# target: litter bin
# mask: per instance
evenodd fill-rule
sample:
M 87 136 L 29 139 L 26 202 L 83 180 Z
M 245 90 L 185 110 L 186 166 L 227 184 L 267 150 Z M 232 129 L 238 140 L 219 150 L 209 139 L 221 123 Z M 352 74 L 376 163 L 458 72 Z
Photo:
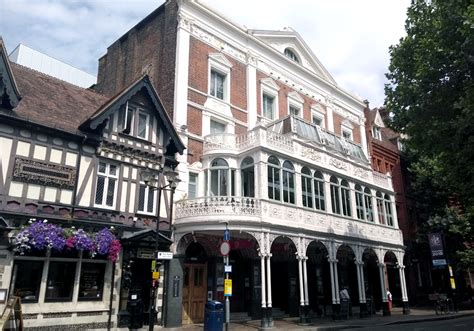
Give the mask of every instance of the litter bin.
M 143 303 L 140 296 L 140 292 L 135 290 L 135 291 L 131 290 L 129 294 L 127 305 L 127 310 L 129 313 L 129 320 L 128 327 L 132 329 L 138 329 L 143 327 Z
M 208 301 L 205 306 L 204 331 L 223 331 L 224 315 L 224 307 L 222 303 L 218 301 Z

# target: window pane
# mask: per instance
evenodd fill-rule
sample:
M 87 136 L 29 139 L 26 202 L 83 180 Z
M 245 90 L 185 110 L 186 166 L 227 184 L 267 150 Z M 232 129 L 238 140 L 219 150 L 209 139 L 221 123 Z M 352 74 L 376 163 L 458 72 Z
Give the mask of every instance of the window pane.
M 331 188 L 331 196 L 332 208 L 332 212 L 335 213 L 339 214 L 341 213 L 340 209 L 339 194 L 339 187 L 334 185 L 331 185 L 330 190 Z
M 105 270 L 105 263 L 83 263 L 81 267 L 81 272 L 79 288 L 79 300 L 101 300 L 102 298 Z
M 143 138 L 147 138 L 146 134 L 148 122 L 148 117 L 146 114 L 140 113 L 139 112 L 138 123 L 138 129 L 137 136 Z
M 300 109 L 299 108 L 294 106 L 290 106 L 289 111 L 290 109 L 290 114 L 295 116 L 299 116 Z
M 97 181 L 96 194 L 95 203 L 98 204 L 102 204 L 103 202 L 103 195 L 104 189 L 105 177 L 101 176 L 98 176 Z
M 263 97 L 263 116 L 271 120 L 275 119 L 274 118 L 273 106 L 274 98 L 264 94 Z
M 138 210 L 140 211 L 144 211 L 145 197 L 145 185 L 140 185 L 139 189 L 138 204 Z
M 226 125 L 222 123 L 212 120 L 210 122 L 210 133 L 212 134 L 216 134 L 225 133 L 226 129 Z
M 227 195 L 227 183 L 228 171 L 226 170 L 219 170 L 220 174 L 220 194 L 218 195 L 225 196 Z
M 316 116 L 313 115 L 312 118 L 312 123 L 318 126 L 321 126 L 322 121 L 320 117 Z
M 127 115 L 126 124 L 124 129 L 123 132 L 127 134 L 131 134 L 132 132 L 132 128 L 133 118 L 134 110 L 130 108 L 128 108 Z
M 13 295 L 17 296 L 21 298 L 22 302 L 37 302 L 39 293 L 42 275 L 43 267 L 43 261 L 15 261 L 14 268 L 13 278 L 14 284 Z
M 155 201 L 155 199 L 154 199 L 156 191 L 148 189 L 148 194 L 147 209 L 146 211 L 150 213 L 153 213 Z
M 117 174 L 117 166 L 115 165 L 109 165 L 109 174 L 113 176 L 116 176 Z
M 116 180 L 112 178 L 109 178 L 108 185 L 106 201 L 106 205 L 109 206 L 113 206 L 114 202 L 114 197 Z
M 211 87 L 210 94 L 215 97 L 223 100 L 224 98 L 224 87 L 225 75 L 222 74 L 216 71 L 211 70 Z
M 98 172 L 102 173 L 106 173 L 106 170 L 107 164 L 103 162 L 99 162 Z
M 362 193 L 359 193 L 357 190 L 355 194 L 356 200 L 357 214 L 357 218 L 363 220 L 364 218 L 364 207 Z
M 197 174 L 190 173 L 189 175 L 188 192 L 188 198 L 190 198 L 191 199 L 196 197 L 197 189 Z
M 218 191 L 219 183 L 219 170 L 211 170 L 211 179 L 210 177 L 211 183 L 211 195 L 215 196 L 219 195 L 219 189 Z
M 70 301 L 72 297 L 75 276 L 76 264 L 75 262 L 65 262 L 51 261 L 49 265 L 49 269 L 47 283 L 46 293 L 45 297 L 45 301 Z

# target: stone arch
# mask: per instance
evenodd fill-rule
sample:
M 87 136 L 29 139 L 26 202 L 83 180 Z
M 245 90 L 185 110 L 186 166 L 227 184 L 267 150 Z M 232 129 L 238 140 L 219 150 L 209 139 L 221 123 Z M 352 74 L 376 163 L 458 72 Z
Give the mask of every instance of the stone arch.
M 396 254 L 391 250 L 387 250 L 384 255 L 384 263 L 388 263 L 399 264 L 399 262 Z

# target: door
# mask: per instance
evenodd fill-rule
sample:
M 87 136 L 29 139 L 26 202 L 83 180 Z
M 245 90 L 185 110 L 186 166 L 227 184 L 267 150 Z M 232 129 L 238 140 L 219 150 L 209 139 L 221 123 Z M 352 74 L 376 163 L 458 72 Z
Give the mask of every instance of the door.
M 204 320 L 204 316 L 205 304 L 207 300 L 207 264 L 185 264 L 184 269 L 183 298 L 183 324 L 189 324 L 202 323 Z

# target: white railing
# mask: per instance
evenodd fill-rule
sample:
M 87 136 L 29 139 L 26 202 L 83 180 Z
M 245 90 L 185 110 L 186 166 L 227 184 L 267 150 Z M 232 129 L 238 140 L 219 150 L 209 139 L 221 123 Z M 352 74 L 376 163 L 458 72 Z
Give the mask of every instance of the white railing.
M 294 151 L 293 146 L 293 140 L 289 137 L 261 128 L 255 128 L 255 129 L 239 135 L 225 133 L 208 135 L 204 137 L 204 144 L 203 151 L 204 153 L 213 151 L 226 149 L 229 150 L 233 150 L 237 152 L 244 150 L 250 147 L 265 145 L 276 147 L 280 149 L 284 149 L 288 151 Z
M 248 197 L 239 197 L 218 196 L 214 197 L 206 197 L 193 199 L 181 200 L 176 203 L 176 219 L 196 216 L 228 215 L 243 216 L 259 216 L 261 213 L 261 204 L 259 199 Z

